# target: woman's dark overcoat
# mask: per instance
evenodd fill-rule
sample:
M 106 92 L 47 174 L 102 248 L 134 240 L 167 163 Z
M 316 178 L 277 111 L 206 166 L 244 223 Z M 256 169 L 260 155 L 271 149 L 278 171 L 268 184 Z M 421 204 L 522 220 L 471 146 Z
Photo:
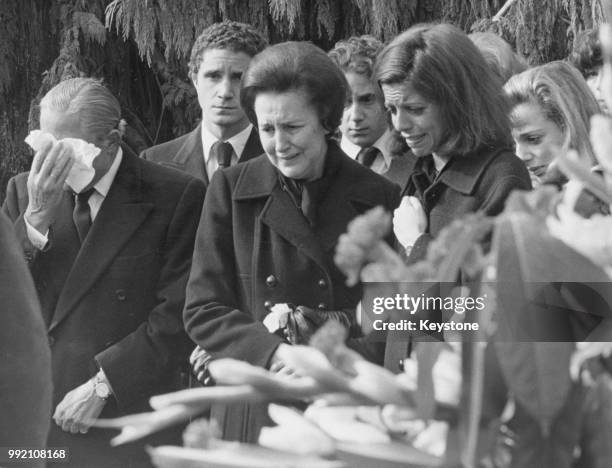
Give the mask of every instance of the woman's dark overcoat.
M 495 216 L 503 210 L 508 195 L 514 190 L 531 190 L 530 178 L 524 162 L 517 157 L 510 148 L 485 148 L 472 153 L 454 157 L 446 165 L 431 184 L 425 168 L 433 163 L 430 156 L 419 159 L 403 194 L 417 197 L 421 202 L 427 215 L 428 225 L 425 233 L 417 239 L 410 256 L 411 263 L 424 258 L 429 242 L 438 235 L 440 231 L 456 219 L 460 219 L 469 213 L 481 212 L 488 216 Z
M 216 173 L 208 190 L 197 236 L 192 269 L 188 285 L 184 316 L 186 328 L 192 339 L 216 358 L 226 357 L 242 360 L 266 368 L 282 339 L 266 330 L 262 322 L 272 304 L 288 303 L 326 310 L 353 309 L 361 298 L 362 291 L 360 286 L 350 288 L 345 285 L 345 277 L 334 264 L 333 257 L 338 237 L 347 230 L 347 224 L 356 216 L 378 205 L 392 211 L 399 203 L 399 187 L 349 158 L 334 143 L 330 143 L 326 158 L 338 158 L 339 167 L 329 188 L 317 206 L 317 223 L 313 229 L 279 182 L 278 172 L 265 155 Z M 255 442 L 266 407 L 233 405 L 228 413 L 213 407 L 213 417 L 220 419 L 225 438 Z

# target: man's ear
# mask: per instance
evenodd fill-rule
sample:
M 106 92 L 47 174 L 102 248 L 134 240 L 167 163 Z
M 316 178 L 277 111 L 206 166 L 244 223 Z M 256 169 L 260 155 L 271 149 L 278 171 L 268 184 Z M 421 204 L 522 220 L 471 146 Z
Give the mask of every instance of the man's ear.
M 121 140 L 121 132 L 116 128 L 112 130 L 111 130 L 106 137 L 106 140 L 111 144 L 119 143 Z
M 120 144 L 121 138 L 121 133 L 119 129 L 112 129 L 107 135 L 104 142 L 105 146 L 118 145 Z

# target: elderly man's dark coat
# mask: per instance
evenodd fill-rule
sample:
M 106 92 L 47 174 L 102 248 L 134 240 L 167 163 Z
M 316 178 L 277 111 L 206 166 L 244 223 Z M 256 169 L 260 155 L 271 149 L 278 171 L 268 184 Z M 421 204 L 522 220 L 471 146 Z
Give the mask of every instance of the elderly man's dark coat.
M 200 179 L 208 186 L 211 176 L 207 174 L 202 144 L 202 132 L 200 123 L 194 130 L 187 134 L 164 143 L 154 146 L 143 151 L 140 155 L 141 158 L 186 172 Z M 263 154 L 263 151 L 257 131 L 253 128 L 244 148 L 241 155 L 239 155 L 239 161 L 243 162 Z
M 2 321 L 0 332 L 0 446 L 11 448 L 25 447 L 38 448 L 45 448 L 50 419 L 52 387 L 50 352 L 34 284 L 22 255 L 10 221 L 0 212 L 0 310 Z M 31 460 L 28 466 L 44 466 L 44 460 Z M 3 459 L 8 455 L 3 452 Z
M 243 360 L 258 366 L 266 367 L 281 340 L 278 336 L 269 333 L 262 322 L 270 306 L 277 303 L 289 303 L 328 310 L 354 308 L 361 298 L 361 286 L 347 288 L 344 276 L 332 262 L 338 237 L 346 231 L 349 220 L 378 205 L 392 211 L 399 203 L 399 187 L 349 158 L 332 142 L 326 157 L 338 158 L 340 166 L 330 187 L 318 205 L 318 222 L 313 229 L 279 182 L 278 173 L 265 155 L 216 173 L 208 190 L 197 237 L 192 270 L 188 285 L 184 316 L 186 328 L 192 339 L 216 358 L 229 357 Z M 224 421 L 225 438 L 255 441 L 264 408 L 252 406 L 248 409 L 232 407 Z
M 27 258 L 41 302 L 52 352 L 53 408 L 72 390 L 94 376 L 100 366 L 104 369 L 114 393 L 100 416 L 109 417 L 146 410 L 149 396 L 176 388 L 178 370 L 191 346 L 184 332 L 181 315 L 197 225 L 205 190 L 200 180 L 140 159 L 123 151 L 123 159 L 110 189 L 80 250 L 72 217 L 72 201 L 69 192 L 65 193 L 60 212 L 49 233 L 49 246 L 40 252 L 28 240 L 23 217 L 28 201 L 26 172 L 10 180 L 3 210 L 13 221 Z M 112 448 L 108 444 L 112 433 L 95 429 L 86 434 L 71 435 L 52 423 L 48 445 L 69 448 L 73 467 L 147 466 L 147 457 L 142 447 Z

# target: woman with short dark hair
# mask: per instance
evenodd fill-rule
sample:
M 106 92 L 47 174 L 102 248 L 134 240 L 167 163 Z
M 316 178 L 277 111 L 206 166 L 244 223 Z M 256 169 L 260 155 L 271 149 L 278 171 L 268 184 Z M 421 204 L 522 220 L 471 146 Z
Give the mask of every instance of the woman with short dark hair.
M 343 322 L 352 332 L 350 344 L 372 360 L 382 361 L 382 346 L 374 349 L 356 341 L 359 335 L 355 322 L 355 307 L 362 295 L 361 285 L 348 287 L 344 276 L 333 262 L 334 250 L 339 235 L 345 232 L 349 221 L 373 207 L 380 205 L 391 211 L 399 203 L 399 188 L 345 155 L 331 138 L 340 123 L 348 87 L 343 74 L 322 50 L 309 43 L 288 42 L 270 47 L 254 57 L 243 78 L 241 90 L 241 103 L 251 122 L 257 127 L 265 154 L 255 159 L 215 173 L 208 190 L 197 238 L 184 315 L 186 328 L 192 339 L 215 358 L 230 357 L 281 372 L 284 366 L 277 352 L 289 343 L 304 342 L 320 324 L 329 318 Z M 264 405 L 213 407 L 212 416 L 220 420 L 225 438 L 256 442 L 259 430 L 266 421 Z M 288 303 L 295 329 L 274 334 L 262 323 L 274 306 Z
M 255 100 L 258 95 L 265 92 L 280 93 L 299 90 L 305 93 L 318 112 L 323 127 L 329 132 L 335 131 L 340 124 L 348 89 L 348 85 L 343 73 L 327 56 L 324 51 L 310 43 L 300 42 L 287 42 L 263 51 L 255 57 L 244 77 L 241 90 L 241 104 L 251 122 L 257 125 L 257 116 L 255 110 Z
M 376 76 L 383 90 L 386 105 L 396 130 L 400 132 L 413 153 L 419 160 L 404 193 L 404 199 L 394 218 L 395 234 L 406 249 L 411 251 L 411 260 L 418 260 L 424 256 L 428 242 L 453 220 L 471 212 L 481 211 L 487 215 L 495 215 L 502 211 L 507 196 L 513 189 L 527 189 L 531 187 L 528 173 L 523 163 L 513 154 L 510 122 L 508 116 L 509 104 L 503 93 L 500 80 L 487 65 L 480 52 L 464 33 L 455 27 L 447 24 L 425 24 L 412 27 L 397 37 L 381 52 L 376 65 Z

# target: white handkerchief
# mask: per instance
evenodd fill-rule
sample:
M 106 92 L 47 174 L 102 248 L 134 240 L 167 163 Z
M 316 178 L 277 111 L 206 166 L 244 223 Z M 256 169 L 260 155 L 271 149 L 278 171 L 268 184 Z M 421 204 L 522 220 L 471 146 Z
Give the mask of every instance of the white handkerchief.
M 288 304 L 284 303 L 274 304 L 267 316 L 264 318 L 263 323 L 271 334 L 275 332 L 280 328 L 280 322 L 283 316 L 287 314 L 292 311 Z
M 77 193 L 81 192 L 86 186 L 90 184 L 95 175 L 95 170 L 93 167 L 93 160 L 98 156 L 101 151 L 98 147 L 81 139 L 73 138 L 65 138 L 60 141 L 70 146 L 74 157 L 74 163 L 66 180 L 67 185 Z M 34 130 L 25 138 L 25 142 L 35 151 L 39 151 L 47 141 L 56 142 L 56 138 L 50 133 L 39 130 Z

